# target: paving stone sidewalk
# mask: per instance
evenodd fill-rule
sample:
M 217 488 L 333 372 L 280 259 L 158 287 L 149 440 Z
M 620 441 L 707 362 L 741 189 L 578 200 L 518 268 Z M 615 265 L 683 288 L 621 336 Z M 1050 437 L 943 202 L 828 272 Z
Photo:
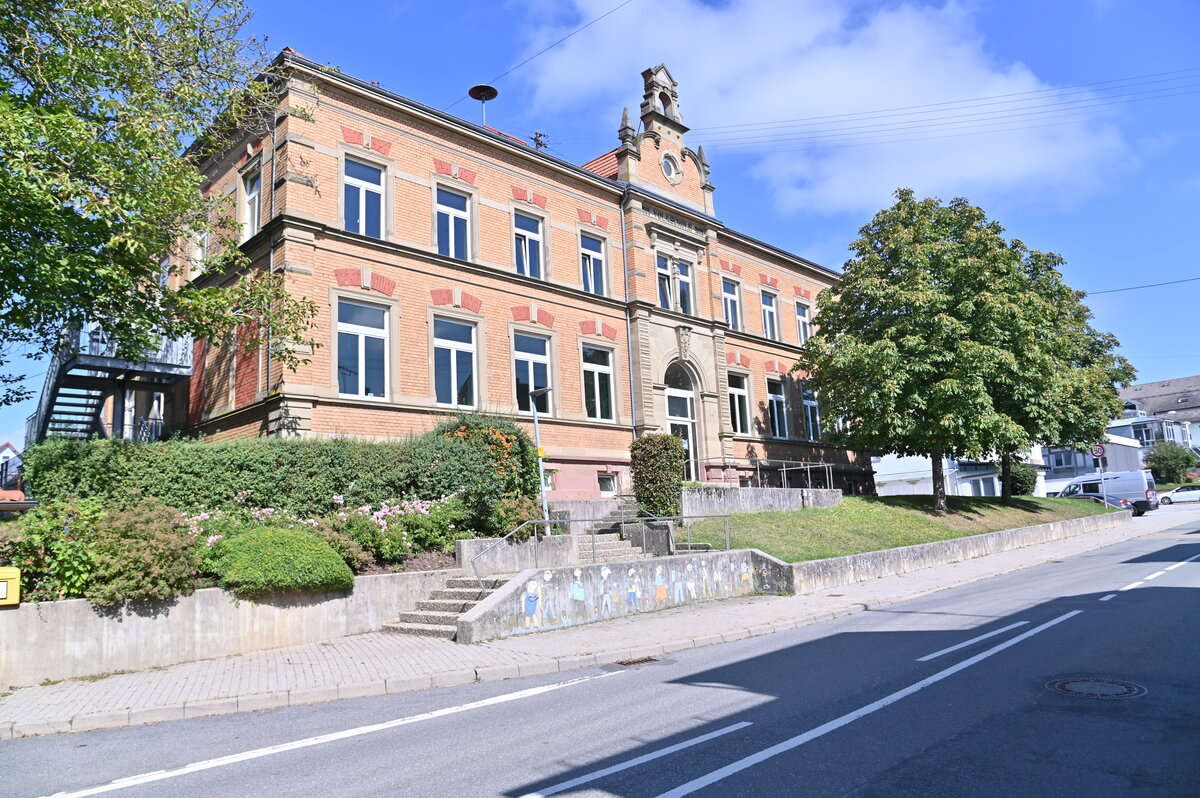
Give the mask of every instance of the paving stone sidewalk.
M 1136 519 L 1106 531 L 792 597 L 756 597 L 724 600 L 474 645 L 463 645 L 442 639 L 383 633 L 371 633 L 289 648 L 200 661 L 89 680 L 75 679 L 16 690 L 0 700 L 0 739 L 256 710 L 558 672 L 637 657 L 657 655 L 791 629 L 895 603 L 970 582 L 1029 567 L 1200 520 L 1200 509 L 1175 509 Z

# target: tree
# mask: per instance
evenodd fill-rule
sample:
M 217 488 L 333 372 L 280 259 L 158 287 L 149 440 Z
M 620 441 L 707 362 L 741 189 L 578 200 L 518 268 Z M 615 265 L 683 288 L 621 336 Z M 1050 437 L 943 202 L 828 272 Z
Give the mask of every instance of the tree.
M 1197 457 L 1191 450 L 1175 442 L 1164 442 L 1153 445 L 1144 456 L 1145 465 L 1151 470 L 1156 481 L 1167 483 L 1178 483 L 1186 481 L 1190 471 L 1197 467 Z
M 630 447 L 634 495 L 640 512 L 646 512 L 656 517 L 679 515 L 680 510 L 682 483 L 686 454 L 681 440 L 673 435 L 663 434 L 646 434 L 633 441 Z
M 1108 397 L 1094 395 L 1102 376 L 1119 382 L 1129 365 L 1110 354 L 1116 340 L 1096 333 L 1085 322 L 1091 316 L 1059 279 L 1051 266 L 1061 261 L 1004 239 L 1003 228 L 963 198 L 944 205 L 936 199 L 915 200 L 912 190 L 900 189 L 894 206 L 879 212 L 850 247 L 856 256 L 848 262 L 836 295 L 829 291 L 818 301 L 817 334 L 809 340 L 798 363 L 830 414 L 844 418 L 844 428 L 830 435 L 834 441 L 854 448 L 931 457 L 935 510 L 946 511 L 943 459 L 1000 454 L 1007 464 L 1013 454 L 1039 438 L 1080 437 L 1108 419 Z M 1066 364 L 1075 364 L 1067 376 L 1057 372 Z
M 225 342 L 238 338 L 250 349 L 271 340 L 274 356 L 288 366 L 297 365 L 315 305 L 291 299 L 273 274 L 243 280 L 249 263 L 237 246 L 236 225 L 222 208 L 224 197 L 203 197 L 199 163 L 219 135 L 265 127 L 274 117 L 274 78 L 263 70 L 266 55 L 257 41 L 238 36 L 250 15 L 239 0 L 61 0 L 45 3 L 0 0 L 0 324 L 6 343 L 45 353 L 56 347 L 61 327 L 97 321 L 118 345 L 118 355 L 137 359 L 160 338 L 189 334 Z M 178 263 L 222 272 L 232 278 L 225 287 L 185 285 L 163 279 L 163 256 L 186 248 Z M 188 263 L 193 248 L 183 243 L 207 235 L 211 254 L 203 263 Z M 0 404 L 21 398 L 21 390 L 0 392 Z M 10 373 L 0 383 L 12 385 Z
M 1011 472 L 1010 483 L 1011 495 L 1032 495 L 1037 485 L 1038 471 L 1034 466 L 1020 462 L 1015 462 L 1010 465 Z

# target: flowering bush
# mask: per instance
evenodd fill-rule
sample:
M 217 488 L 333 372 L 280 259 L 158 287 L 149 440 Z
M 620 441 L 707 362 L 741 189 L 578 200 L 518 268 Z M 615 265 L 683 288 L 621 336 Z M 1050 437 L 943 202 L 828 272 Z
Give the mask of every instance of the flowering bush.
M 197 551 L 204 571 L 211 574 L 216 572 L 213 561 L 217 554 L 215 547 L 222 540 L 235 538 L 249 530 L 267 527 L 273 528 L 307 530 L 317 535 L 334 550 L 353 571 L 359 572 L 373 565 L 374 559 L 354 537 L 347 535 L 328 519 L 304 518 L 290 511 L 272 507 L 247 507 L 248 492 L 241 492 L 237 496 L 238 505 L 228 510 L 198 508 L 182 516 L 189 530 L 197 542 Z
M 25 601 L 44 601 L 84 597 L 94 566 L 94 549 L 95 525 L 104 515 L 103 503 L 97 499 L 44 504 L 21 517 L 9 539 L 0 542 L 0 564 L 21 568 L 21 594 Z

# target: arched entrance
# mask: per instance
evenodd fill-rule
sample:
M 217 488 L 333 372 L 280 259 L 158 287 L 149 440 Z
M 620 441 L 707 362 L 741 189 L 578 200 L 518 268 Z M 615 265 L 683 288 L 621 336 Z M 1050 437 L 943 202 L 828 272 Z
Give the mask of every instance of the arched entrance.
M 696 480 L 699 474 L 698 461 L 698 438 L 696 420 L 696 400 L 693 380 L 684 368 L 677 362 L 670 364 L 665 373 L 664 380 L 666 387 L 666 403 L 668 432 L 681 440 L 685 450 L 685 480 Z

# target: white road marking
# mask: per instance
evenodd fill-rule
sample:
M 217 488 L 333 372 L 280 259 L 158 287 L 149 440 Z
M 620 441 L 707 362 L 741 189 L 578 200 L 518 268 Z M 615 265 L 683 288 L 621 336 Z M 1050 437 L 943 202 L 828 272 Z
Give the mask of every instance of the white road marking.
M 1130 584 L 1120 589 L 1121 592 L 1130 590 L 1139 586 L 1143 584 L 1142 580 Z
M 1059 623 L 1080 614 L 1083 610 L 1073 610 L 924 679 L 861 708 L 831 721 L 802 734 L 765 749 L 684 784 L 657 797 L 660 798 L 681 798 L 736 773 L 754 766 L 770 758 L 798 747 L 913 694 L 930 685 L 934 684 Z
M 1152 580 L 1166 573 L 1166 570 L 1162 570 L 1143 578 L 1147 581 Z
M 749 722 L 739 722 L 707 734 L 702 735 L 639 757 L 579 777 L 526 795 L 521 798 L 541 798 L 563 792 L 582 784 L 600 779 L 613 773 L 622 771 L 732 732 L 753 725 Z
M 1099 599 L 1101 601 L 1109 601 L 1118 595 L 1114 593 L 1110 593 Z
M 1183 561 L 1174 564 L 1168 567 L 1166 570 L 1173 570 L 1180 567 L 1184 564 L 1200 559 L 1200 554 L 1197 554 Z
M 56 793 L 52 798 L 80 798 L 132 787 L 308 747 L 342 740 L 477 709 L 506 703 L 536 696 L 592 680 L 615 675 L 624 671 L 615 671 L 492 697 L 479 701 L 379 723 L 303 739 L 198 762 L 176 768 L 156 771 L 115 780 L 107 784 L 76 791 Z
M 922 662 L 934 659 L 948 653 L 953 652 L 994 636 L 1029 623 L 1026 621 L 1020 621 L 1007 626 L 981 635 L 953 646 L 938 651 L 920 658 L 915 661 Z

